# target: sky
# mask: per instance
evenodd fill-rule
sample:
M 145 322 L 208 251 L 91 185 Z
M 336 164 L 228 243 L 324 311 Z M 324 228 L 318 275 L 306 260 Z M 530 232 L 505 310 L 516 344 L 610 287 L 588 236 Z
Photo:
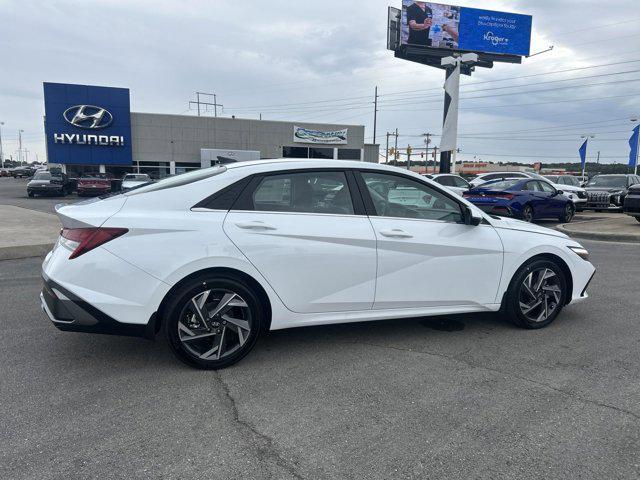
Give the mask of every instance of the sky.
M 20 128 L 29 160 L 45 159 L 42 82 L 55 82 L 130 87 L 132 111 L 196 115 L 188 106 L 196 91 L 216 93 L 224 116 L 319 122 L 365 125 L 367 142 L 373 142 L 373 95 L 377 85 L 380 101 L 376 142 L 385 150 L 385 133 L 399 129 L 399 146 L 424 147 L 423 133 L 432 133 L 433 145 L 438 144 L 442 121 L 444 71 L 395 58 L 386 48 L 387 6 L 399 7 L 402 0 L 326 0 L 313 2 L 238 0 L 181 1 L 149 0 L 16 1 L 0 0 L 0 118 L 5 156 L 16 155 Z M 636 0 L 513 0 L 462 0 L 457 4 L 533 15 L 532 54 L 554 46 L 552 51 L 524 59 L 522 65 L 496 64 L 493 69 L 480 69 L 461 80 L 458 160 L 540 162 L 579 161 L 577 150 L 583 135 L 594 135 L 587 152 L 590 160 L 600 151 L 602 163 L 627 163 L 632 125 L 630 118 L 640 114 L 640 2 Z

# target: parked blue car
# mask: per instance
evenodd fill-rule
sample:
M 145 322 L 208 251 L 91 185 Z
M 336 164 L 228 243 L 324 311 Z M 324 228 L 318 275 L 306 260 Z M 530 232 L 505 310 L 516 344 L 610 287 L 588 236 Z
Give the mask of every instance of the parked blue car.
M 528 222 L 540 219 L 557 219 L 564 223 L 569 223 L 573 218 L 576 209 L 572 201 L 564 196 L 562 192 L 546 181 L 527 178 L 527 179 L 515 178 L 488 182 L 470 190 L 463 195 L 466 199 L 486 212 L 491 214 L 518 218 Z

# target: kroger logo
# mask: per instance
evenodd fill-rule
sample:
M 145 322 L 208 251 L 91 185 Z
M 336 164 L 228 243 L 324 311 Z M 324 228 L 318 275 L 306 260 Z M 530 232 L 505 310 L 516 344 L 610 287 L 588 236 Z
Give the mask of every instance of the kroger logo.
M 506 45 L 510 42 L 507 38 L 494 35 L 493 32 L 488 31 L 490 32 L 485 33 L 483 37 L 485 41 L 490 41 L 493 46 Z

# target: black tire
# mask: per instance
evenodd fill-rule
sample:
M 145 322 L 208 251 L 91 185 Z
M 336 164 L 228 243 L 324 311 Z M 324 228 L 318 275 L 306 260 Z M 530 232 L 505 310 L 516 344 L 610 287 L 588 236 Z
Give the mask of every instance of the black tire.
M 562 269 L 554 260 L 544 259 L 530 260 L 518 270 L 514 276 L 508 289 L 503 310 L 510 321 L 521 328 L 532 329 L 537 329 L 545 327 L 555 320 L 565 305 L 567 296 L 567 282 Z M 524 285 L 530 274 L 534 279 L 535 284 L 539 278 L 536 272 L 548 270 L 553 271 L 553 276 L 546 281 L 554 280 L 553 286 L 557 286 L 559 290 L 557 297 L 550 298 L 546 300 L 548 315 L 544 318 L 536 320 L 531 319 L 544 309 L 545 299 L 540 306 L 526 313 L 526 308 L 521 306 L 523 301 L 531 305 L 535 304 L 538 293 L 535 288 L 532 297 Z M 550 293 L 542 287 L 543 295 Z M 531 303 L 527 300 L 531 298 Z
M 640 221 L 640 216 L 636 216 L 634 217 L 639 223 Z
M 534 213 L 533 208 L 529 205 L 528 204 L 524 206 L 522 214 L 522 219 L 526 222 L 530 223 L 532 222 L 534 217 Z
M 250 352 L 256 343 L 264 321 L 264 307 L 254 289 L 238 278 L 230 276 L 203 275 L 190 280 L 173 293 L 164 310 L 163 323 L 166 337 L 170 347 L 179 360 L 192 367 L 215 370 L 227 367 L 237 362 Z M 246 317 L 240 319 L 250 327 L 248 334 L 243 329 L 244 335 L 237 332 L 241 329 L 236 325 L 221 319 L 230 317 L 223 314 L 209 317 L 223 301 L 225 294 L 235 294 L 242 301 L 242 305 L 229 307 L 226 311 L 232 312 L 237 309 L 232 315 Z M 192 306 L 192 299 L 210 290 L 209 296 L 211 303 L 205 302 L 202 306 L 207 328 L 202 327 L 200 320 Z M 220 353 L 226 349 L 221 358 L 213 358 L 213 354 L 205 355 L 213 350 L 217 341 Z M 207 335 L 207 338 L 199 338 L 194 341 L 188 341 L 192 334 L 196 336 Z M 238 345 L 228 346 L 236 338 Z
M 34 192 L 29 191 L 28 193 L 28 197 L 33 198 L 35 196 Z
M 559 217 L 559 221 L 563 223 L 569 223 L 572 221 L 575 214 L 575 208 L 571 203 L 567 203 L 564 210 L 563 214 Z

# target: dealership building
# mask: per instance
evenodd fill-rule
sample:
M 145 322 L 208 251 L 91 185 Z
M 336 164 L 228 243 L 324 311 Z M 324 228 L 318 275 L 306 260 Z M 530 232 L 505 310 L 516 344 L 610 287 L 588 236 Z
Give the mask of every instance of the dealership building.
M 48 164 L 61 166 L 71 176 L 92 172 L 110 173 L 116 176 L 137 171 L 159 177 L 204 167 L 221 160 L 230 158 L 240 161 L 249 159 L 290 158 L 341 159 L 378 162 L 379 146 L 364 143 L 364 126 L 259 120 L 222 117 L 208 117 L 130 112 L 129 89 L 52 83 L 44 83 L 45 127 Z

